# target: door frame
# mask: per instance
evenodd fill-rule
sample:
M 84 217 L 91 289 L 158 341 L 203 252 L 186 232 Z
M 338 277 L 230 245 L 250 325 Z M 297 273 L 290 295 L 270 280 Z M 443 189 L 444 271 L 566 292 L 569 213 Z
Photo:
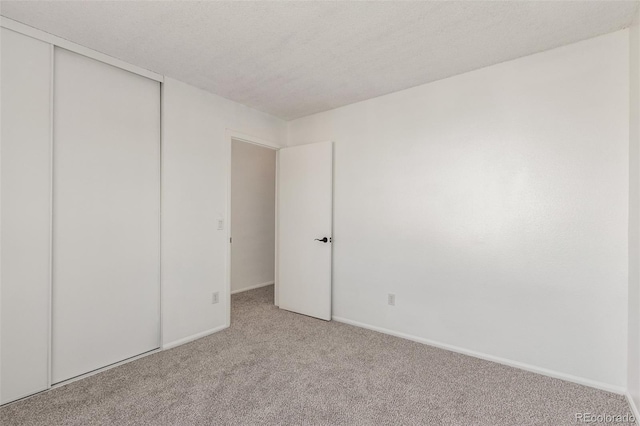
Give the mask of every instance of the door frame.
M 226 239 L 225 262 L 225 295 L 226 317 L 226 327 L 229 327 L 231 323 L 231 239 L 231 180 L 232 144 L 233 140 L 250 144 L 273 150 L 276 152 L 285 147 L 274 142 L 257 137 L 230 128 L 226 128 L 227 157 L 226 186 L 226 209 L 225 213 L 226 219 L 225 235 Z M 278 306 L 278 242 L 278 213 L 277 209 L 278 203 L 278 157 L 276 154 L 275 209 L 275 247 L 274 304 Z

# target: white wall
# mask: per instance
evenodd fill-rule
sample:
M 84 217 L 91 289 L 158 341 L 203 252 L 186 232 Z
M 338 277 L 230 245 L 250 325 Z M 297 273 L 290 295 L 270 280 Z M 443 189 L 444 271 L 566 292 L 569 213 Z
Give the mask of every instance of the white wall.
M 636 23 L 630 30 L 630 53 L 630 156 L 629 160 L 630 168 L 629 223 L 629 301 L 628 368 L 627 381 L 629 393 L 634 401 L 637 411 L 640 406 L 640 9 L 635 18 Z
M 276 151 L 248 143 L 234 140 L 232 144 L 231 189 L 231 226 L 233 241 L 231 247 L 231 291 L 237 292 L 273 282 L 275 261 L 275 189 L 276 167 Z
M 288 140 L 290 145 L 329 140 L 335 141 L 334 274 L 333 316 L 482 354 L 620 391 L 625 389 L 627 352 L 627 268 L 629 71 L 627 30 L 625 30 L 290 122 Z M 396 307 L 387 306 L 387 293 L 396 293 Z
M 286 141 L 286 123 L 280 120 L 175 80 L 166 78 L 163 95 L 162 188 L 162 226 L 163 346 L 166 347 L 225 326 L 227 318 L 226 267 L 227 230 L 217 231 L 217 219 L 227 216 L 227 188 L 230 158 L 230 142 L 225 132 L 229 128 L 277 143 Z M 212 292 L 220 291 L 220 303 L 212 304 Z

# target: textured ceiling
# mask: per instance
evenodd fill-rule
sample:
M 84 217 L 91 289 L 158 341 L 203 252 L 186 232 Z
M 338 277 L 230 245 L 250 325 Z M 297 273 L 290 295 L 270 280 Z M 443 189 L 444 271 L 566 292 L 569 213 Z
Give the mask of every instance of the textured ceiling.
M 194 85 L 227 98 L 285 119 L 291 119 L 356 102 L 628 27 L 638 6 L 638 1 L 554 2 L 274 2 L 46 1 L 3 1 L 0 5 L 2 15 L 156 72 Z

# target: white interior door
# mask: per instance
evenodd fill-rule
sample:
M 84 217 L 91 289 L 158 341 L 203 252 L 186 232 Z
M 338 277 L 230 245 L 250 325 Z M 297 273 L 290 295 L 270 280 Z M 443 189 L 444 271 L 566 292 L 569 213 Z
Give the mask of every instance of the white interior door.
M 331 142 L 326 142 L 280 149 L 278 155 L 278 301 L 280 308 L 326 320 L 331 320 L 332 231 L 333 169 L 333 146 Z
M 160 90 L 158 82 L 56 47 L 54 67 L 53 257 L 52 382 L 56 383 L 160 347 L 160 278 L 159 274 L 160 212 Z

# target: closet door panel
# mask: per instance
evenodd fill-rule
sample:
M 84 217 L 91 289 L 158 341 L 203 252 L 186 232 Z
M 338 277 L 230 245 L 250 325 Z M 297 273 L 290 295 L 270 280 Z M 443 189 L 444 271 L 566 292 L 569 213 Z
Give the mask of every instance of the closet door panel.
M 0 340 L 0 402 L 5 403 L 48 388 L 48 360 L 50 313 L 50 259 L 51 127 L 50 123 L 51 61 L 51 45 L 6 29 L 1 28 L 1 107 L 2 113 L 0 154 L 1 186 L 1 229 L 0 252 L 1 271 Z
M 53 382 L 57 383 L 159 347 L 160 343 L 159 209 L 160 205 L 160 83 L 56 47 L 55 54 L 54 93 L 53 314 L 53 343 L 52 348 Z

